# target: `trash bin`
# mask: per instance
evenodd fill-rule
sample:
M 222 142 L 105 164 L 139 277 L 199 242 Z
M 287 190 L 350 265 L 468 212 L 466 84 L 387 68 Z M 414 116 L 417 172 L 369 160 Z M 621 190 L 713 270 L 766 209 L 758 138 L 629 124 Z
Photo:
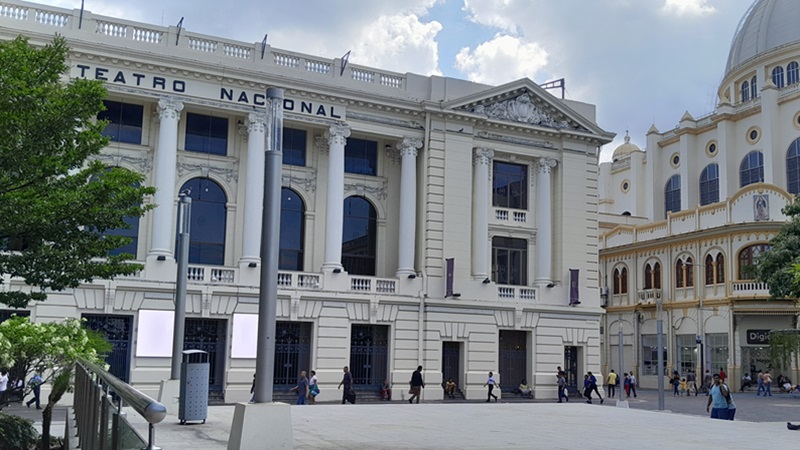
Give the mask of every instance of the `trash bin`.
M 201 350 L 184 350 L 181 368 L 179 408 L 179 423 L 184 424 L 188 421 L 201 421 L 205 423 L 207 416 L 208 405 L 209 371 L 208 353 Z

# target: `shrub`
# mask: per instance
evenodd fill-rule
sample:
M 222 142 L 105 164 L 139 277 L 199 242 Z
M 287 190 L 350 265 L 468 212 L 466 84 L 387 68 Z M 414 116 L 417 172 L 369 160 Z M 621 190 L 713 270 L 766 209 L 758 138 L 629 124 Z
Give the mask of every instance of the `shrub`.
M 27 450 L 37 442 L 39 435 L 33 426 L 33 421 L 16 416 L 0 413 L 0 448 L 6 450 Z

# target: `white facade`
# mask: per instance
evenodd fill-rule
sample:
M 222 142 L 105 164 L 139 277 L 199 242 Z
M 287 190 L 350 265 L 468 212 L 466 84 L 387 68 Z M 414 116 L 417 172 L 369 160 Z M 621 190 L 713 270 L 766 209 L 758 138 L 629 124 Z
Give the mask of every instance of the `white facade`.
M 635 370 L 643 386 L 656 386 L 656 302 L 662 300 L 667 372 L 724 368 L 734 381 L 745 373 L 770 368 L 765 331 L 797 327 L 800 308 L 795 300 L 769 300 L 768 286 L 752 281 L 745 268 L 787 219 L 781 211 L 800 191 L 800 166 L 796 165 L 800 141 L 800 80 L 797 69 L 800 62 L 800 33 L 794 25 L 800 18 L 800 4 L 787 0 L 758 0 L 748 11 L 735 34 L 715 112 L 696 119 L 686 112 L 676 128 L 661 133 L 654 125 L 647 133 L 644 152 L 628 141 L 615 151 L 613 161 L 600 165 L 600 264 L 603 282 L 608 291 L 604 346 L 604 367 L 618 369 L 618 326 L 623 326 L 626 368 Z M 797 367 L 783 369 L 796 379 Z
M 594 105 L 557 99 L 526 78 L 497 88 L 449 78 L 395 73 L 287 51 L 181 30 L 82 13 L 32 4 L 3 0 L 0 33 L 5 40 L 23 34 L 39 46 L 58 32 L 69 40 L 71 78 L 104 79 L 112 104 L 141 106 L 140 142 L 124 142 L 117 136 L 99 157 L 102 161 L 144 173 L 148 185 L 156 186 L 155 209 L 140 220 L 135 251 L 145 269 L 137 276 L 93 283 L 71 291 L 50 293 L 46 302 L 29 305 L 33 320 L 44 321 L 86 315 L 122 317 L 121 337 L 129 339 L 126 355 L 131 383 L 151 395 L 169 374 L 176 267 L 174 260 L 177 194 L 189 182 L 200 187 L 192 192 L 194 213 L 198 215 L 206 192 L 220 190 L 223 201 L 208 200 L 208 211 L 223 209 L 222 215 L 194 218 L 192 236 L 199 240 L 190 265 L 186 315 L 195 325 L 186 330 L 217 352 L 212 367 L 212 390 L 226 401 L 247 400 L 254 367 L 265 126 L 264 93 L 267 86 L 285 88 L 285 126 L 306 137 L 295 155 L 303 155 L 304 163 L 283 164 L 283 191 L 303 201 L 298 269 L 279 272 L 278 321 L 287 334 L 276 364 L 293 378 L 299 370 L 316 369 L 324 400 L 337 400 L 342 367 L 350 365 L 360 389 L 371 389 L 385 377 L 398 386 L 395 397 L 399 399 L 416 365 L 425 366 L 426 399 L 442 398 L 442 376 L 454 376 L 466 398 L 483 398 L 486 373 L 494 370 L 511 388 L 527 377 L 537 397 L 555 397 L 554 372 L 572 355 L 575 373 L 600 369 L 599 329 L 603 311 L 599 305 L 597 255 L 597 151 L 614 137 L 594 124 Z M 355 222 L 373 224 L 363 239 L 374 239 L 373 259 L 350 254 L 370 246 L 349 237 Z M 570 269 L 579 269 L 579 305 L 570 306 Z M 374 208 L 375 220 L 358 221 L 351 207 L 356 203 Z M 522 175 L 513 182 L 497 176 L 498 162 Z M 447 259 L 453 259 L 452 295 L 447 295 Z M 3 288 L 25 289 L 17 280 L 6 279 Z M 198 264 L 197 259 L 219 257 L 219 264 Z M 505 200 L 517 202 L 508 207 L 497 199 L 499 185 Z M 224 220 L 224 226 L 206 230 L 203 225 Z M 196 150 L 221 145 L 222 152 Z M 363 155 L 349 145 L 364 144 Z M 208 132 L 195 126 L 208 122 Z

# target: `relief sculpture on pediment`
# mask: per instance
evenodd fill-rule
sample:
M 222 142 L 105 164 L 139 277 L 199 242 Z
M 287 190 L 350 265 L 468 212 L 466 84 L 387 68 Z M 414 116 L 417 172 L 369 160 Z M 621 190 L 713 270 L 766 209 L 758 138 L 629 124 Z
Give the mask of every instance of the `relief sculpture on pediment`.
M 550 116 L 533 103 L 528 93 L 524 93 L 515 98 L 488 105 L 477 105 L 469 110 L 472 112 L 483 115 L 491 119 L 507 120 L 515 122 L 524 123 L 554 128 L 569 128 L 569 124 L 567 120 L 560 120 Z

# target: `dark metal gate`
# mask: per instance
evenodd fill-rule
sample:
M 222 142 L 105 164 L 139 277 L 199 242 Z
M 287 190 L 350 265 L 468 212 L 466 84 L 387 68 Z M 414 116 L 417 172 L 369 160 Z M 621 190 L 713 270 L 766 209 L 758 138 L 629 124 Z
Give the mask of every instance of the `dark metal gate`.
M 388 352 L 388 338 L 389 330 L 388 326 L 353 324 L 352 329 L 350 362 L 354 385 L 358 387 L 379 389 L 383 382 L 387 378 L 388 368 L 387 360 Z
M 111 344 L 112 348 L 111 352 L 105 357 L 105 361 L 109 366 L 109 372 L 116 377 L 127 383 L 129 382 L 131 354 L 132 328 L 132 316 L 84 314 L 81 317 L 86 320 L 85 325 L 87 329 L 100 333 Z
M 453 379 L 458 389 L 461 388 L 459 377 L 461 370 L 460 358 L 461 354 L 461 343 L 457 342 L 443 342 L 442 357 L 442 382 L 446 383 L 449 378 Z
M 226 320 L 218 319 L 207 319 L 187 318 L 185 321 L 184 350 L 196 349 L 208 352 L 209 362 L 209 398 L 218 399 L 222 396 L 226 356 L 225 352 L 226 346 Z
M 278 321 L 276 327 L 275 357 L 273 386 L 275 390 L 284 390 L 296 385 L 299 373 L 302 369 L 310 373 L 311 333 L 311 323 Z
M 499 370 L 501 374 L 501 388 L 503 392 L 509 392 L 516 388 L 522 380 L 527 378 L 527 332 L 521 331 L 501 330 L 499 334 Z
M 573 393 L 578 393 L 578 377 L 579 373 L 578 362 L 578 348 L 574 346 L 564 346 L 564 365 L 563 369 L 566 373 L 567 384 L 568 392 Z
M 22 317 L 30 317 L 30 311 L 24 310 L 0 310 L 0 323 L 1 323 L 15 315 Z

